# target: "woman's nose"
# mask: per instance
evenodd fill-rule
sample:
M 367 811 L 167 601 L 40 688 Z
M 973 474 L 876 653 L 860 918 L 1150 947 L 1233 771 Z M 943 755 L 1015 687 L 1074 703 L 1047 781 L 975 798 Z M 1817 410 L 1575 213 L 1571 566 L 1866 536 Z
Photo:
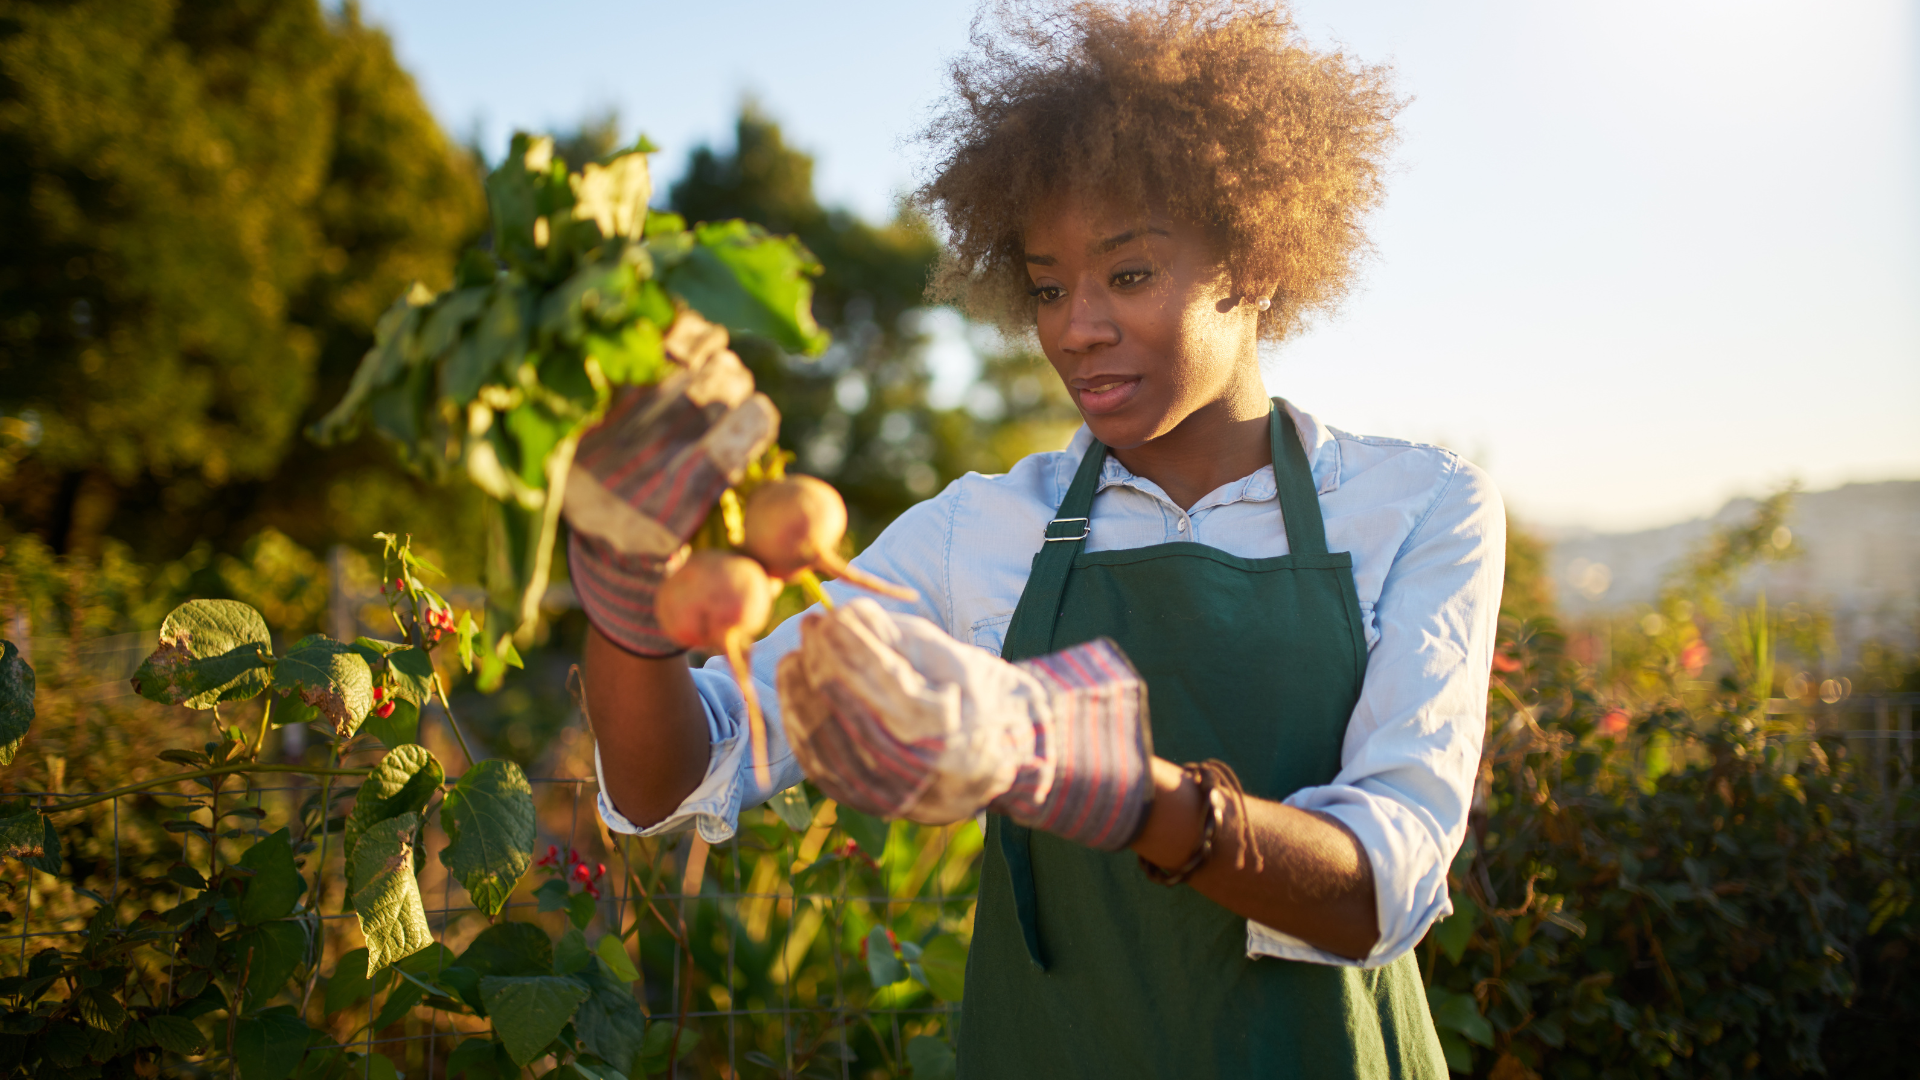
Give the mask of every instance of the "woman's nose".
M 1118 344 L 1121 333 L 1109 307 L 1095 290 L 1080 289 L 1068 298 L 1068 321 L 1059 346 L 1067 352 L 1086 352 L 1098 346 Z

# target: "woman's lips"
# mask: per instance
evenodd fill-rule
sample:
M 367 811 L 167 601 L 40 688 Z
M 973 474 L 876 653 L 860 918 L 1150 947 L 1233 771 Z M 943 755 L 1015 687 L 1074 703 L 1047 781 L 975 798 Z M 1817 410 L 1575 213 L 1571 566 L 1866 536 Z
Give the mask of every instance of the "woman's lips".
M 1095 415 L 1111 412 L 1121 407 L 1135 395 L 1140 385 L 1139 377 L 1116 376 L 1077 380 L 1074 390 L 1077 401 L 1084 414 Z

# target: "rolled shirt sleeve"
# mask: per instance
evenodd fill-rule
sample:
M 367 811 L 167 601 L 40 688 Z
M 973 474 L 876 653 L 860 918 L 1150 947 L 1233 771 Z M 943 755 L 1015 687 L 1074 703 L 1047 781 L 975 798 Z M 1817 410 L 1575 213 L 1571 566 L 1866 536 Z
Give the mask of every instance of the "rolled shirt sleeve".
M 1330 784 L 1302 789 L 1284 800 L 1288 805 L 1329 815 L 1351 829 L 1367 853 L 1372 868 L 1380 936 L 1370 955 L 1356 960 L 1338 956 L 1250 920 L 1248 955 L 1371 968 L 1388 964 L 1414 948 L 1434 921 L 1452 912 L 1446 873 L 1463 840 L 1484 734 L 1487 694 L 1504 565 L 1505 517 L 1499 494 L 1482 471 L 1454 457 L 1451 474 L 1393 559 L 1372 612 L 1377 627 L 1360 696 L 1346 732 L 1341 770 Z

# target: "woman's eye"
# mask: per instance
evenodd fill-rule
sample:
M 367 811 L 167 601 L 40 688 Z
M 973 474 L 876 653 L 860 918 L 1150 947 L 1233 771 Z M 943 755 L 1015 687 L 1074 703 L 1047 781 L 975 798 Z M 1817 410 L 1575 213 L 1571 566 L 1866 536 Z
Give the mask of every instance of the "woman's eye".
M 1128 288 L 1145 282 L 1151 275 L 1151 271 L 1145 270 L 1126 270 L 1115 273 L 1111 279 L 1112 286 L 1119 288 Z
M 1060 298 L 1063 294 L 1063 290 L 1056 286 L 1036 286 L 1028 290 L 1030 296 L 1034 297 L 1042 303 L 1050 303 Z

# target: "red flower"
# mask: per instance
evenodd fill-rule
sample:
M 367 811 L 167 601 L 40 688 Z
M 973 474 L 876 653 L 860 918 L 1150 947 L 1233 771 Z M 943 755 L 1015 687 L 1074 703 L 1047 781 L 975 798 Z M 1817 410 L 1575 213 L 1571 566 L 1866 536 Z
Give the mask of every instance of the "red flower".
M 1680 655 L 1680 662 L 1690 677 L 1697 677 L 1711 659 L 1710 648 L 1702 641 L 1696 638 L 1684 648 Z
M 593 879 L 591 868 L 583 862 L 573 864 L 572 875 L 577 881 L 590 883 Z
M 404 578 L 396 578 L 393 583 L 393 589 L 397 592 L 406 592 L 406 584 Z
M 585 893 L 597 900 L 601 898 L 601 893 L 599 887 L 592 882 L 588 882 L 584 888 Z
M 553 867 L 557 868 L 559 852 L 557 845 L 550 845 L 546 854 L 536 861 L 534 865 L 542 867 Z
M 385 701 L 378 706 L 374 711 L 377 716 L 383 719 L 390 717 L 395 709 L 395 703 L 391 701 Z
M 1596 729 L 1603 735 L 1618 738 L 1626 732 L 1630 723 L 1630 716 L 1625 710 L 1616 708 L 1603 716 Z
M 597 880 L 604 877 L 607 871 L 607 866 L 603 863 L 598 863 L 595 870 L 594 877 Z

